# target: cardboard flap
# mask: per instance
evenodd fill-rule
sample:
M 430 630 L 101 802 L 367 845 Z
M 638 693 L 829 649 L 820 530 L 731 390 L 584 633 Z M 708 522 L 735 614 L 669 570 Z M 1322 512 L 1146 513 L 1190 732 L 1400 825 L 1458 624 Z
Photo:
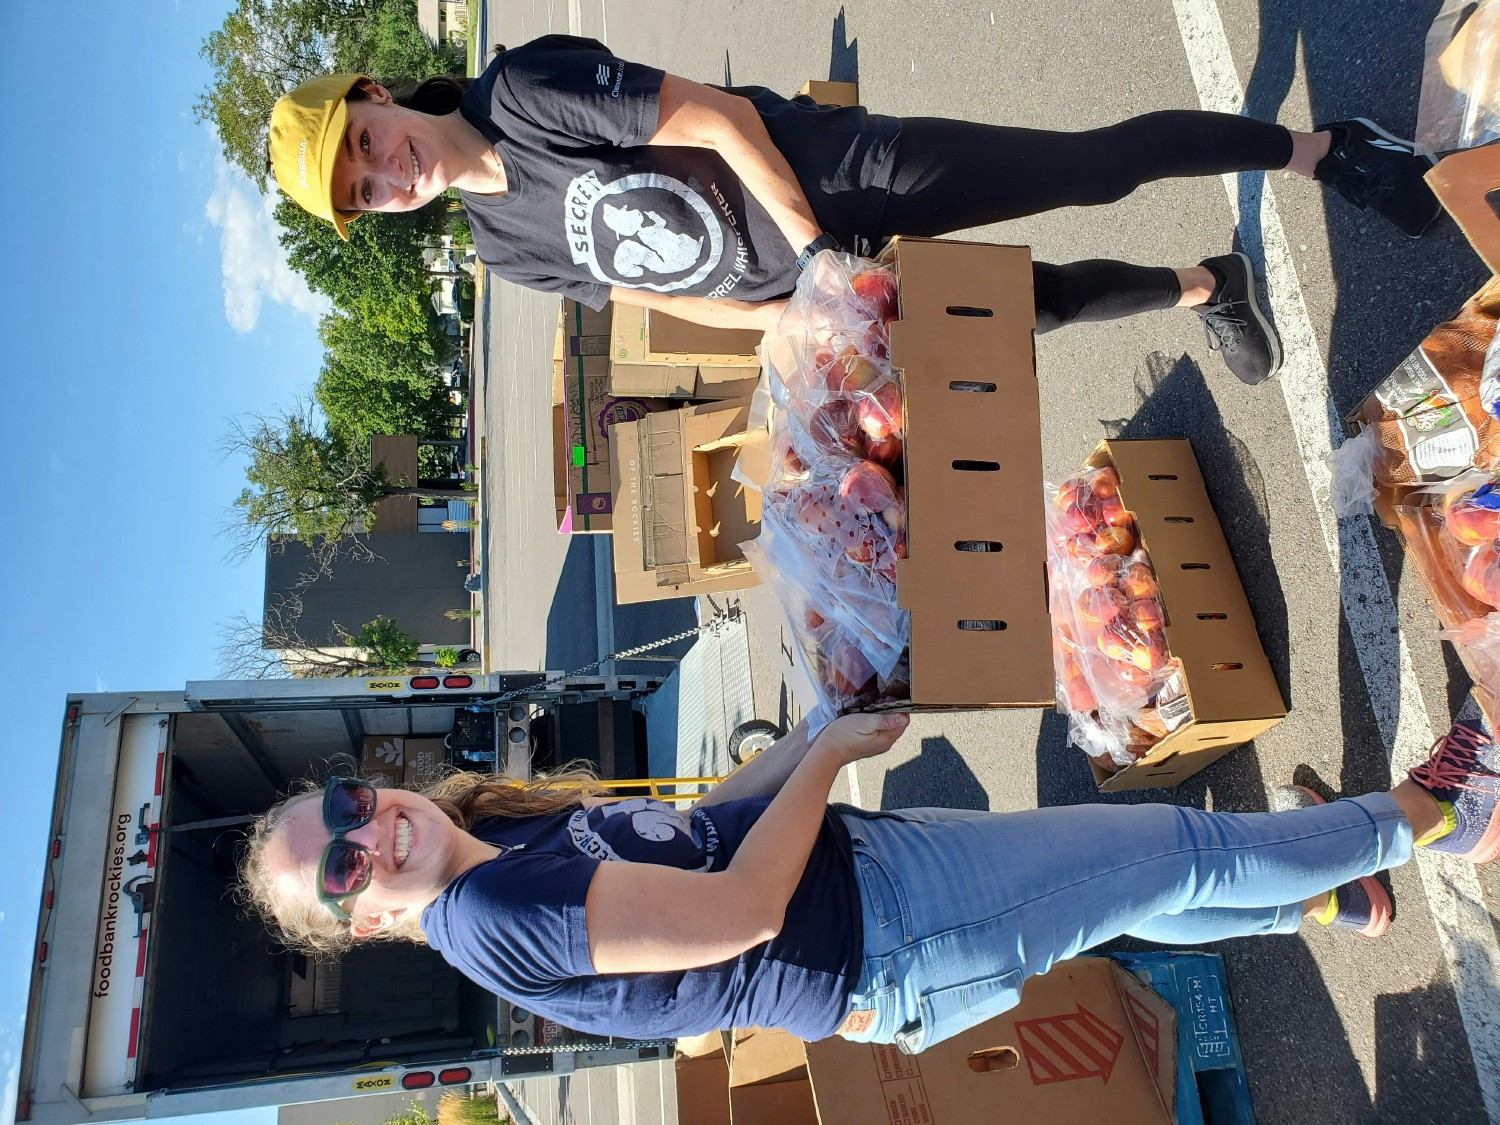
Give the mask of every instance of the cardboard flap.
M 917 705 L 1049 705 L 1054 699 L 1049 617 L 1047 612 L 1039 397 L 1034 368 L 1033 331 L 1035 322 L 1031 260 L 1026 248 L 920 239 L 897 239 L 890 253 L 900 278 L 900 318 L 890 325 L 892 363 L 904 378 L 909 555 L 897 567 L 898 602 L 911 612 L 912 700 Z
M 699 362 L 711 362 L 714 357 L 742 357 L 748 364 L 756 365 L 755 353 L 762 337 L 762 332 L 746 329 L 730 329 L 707 326 L 683 320 L 654 310 L 646 311 L 646 336 L 651 354 L 674 353 L 706 357 Z
M 1442 204 L 1454 219 L 1476 251 L 1494 273 L 1500 274 L 1500 142 L 1455 153 L 1443 159 L 1426 174 L 1426 179 Z
M 1112 459 L 1121 477 L 1121 501 L 1136 516 L 1142 543 L 1155 569 L 1168 621 L 1166 633 L 1170 653 L 1182 661 L 1187 676 L 1194 717 L 1201 724 L 1284 717 L 1287 710 L 1257 632 L 1254 619 L 1220 523 L 1211 506 L 1191 444 L 1185 440 L 1118 440 L 1105 442 L 1089 461 L 1094 466 Z

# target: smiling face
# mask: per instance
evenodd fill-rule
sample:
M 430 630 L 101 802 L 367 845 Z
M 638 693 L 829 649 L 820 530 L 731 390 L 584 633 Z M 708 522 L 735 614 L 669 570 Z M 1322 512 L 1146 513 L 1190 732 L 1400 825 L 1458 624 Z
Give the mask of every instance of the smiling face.
M 455 825 L 430 799 L 406 790 L 377 789 L 375 813 L 369 822 L 343 837 L 370 851 L 371 879 L 365 890 L 342 904 L 354 918 L 352 930 L 359 937 L 416 916 L 463 870 L 486 857 L 483 844 Z M 288 804 L 272 830 L 265 852 L 266 871 L 288 898 L 313 900 L 321 878 L 320 861 L 332 835 L 323 818 L 321 793 Z
M 344 211 L 409 211 L 430 202 L 466 173 L 474 171 L 452 134 L 452 124 L 448 119 L 398 106 L 384 87 L 366 80 L 359 84 L 367 96 L 347 99 L 348 123 L 333 168 L 331 188 L 333 206 Z

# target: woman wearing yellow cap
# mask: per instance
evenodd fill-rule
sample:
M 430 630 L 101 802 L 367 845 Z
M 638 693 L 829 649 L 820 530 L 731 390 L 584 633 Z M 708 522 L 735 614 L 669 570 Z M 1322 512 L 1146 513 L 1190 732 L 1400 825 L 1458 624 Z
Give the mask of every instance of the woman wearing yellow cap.
M 601 308 L 611 298 L 714 326 L 770 328 L 805 261 L 825 247 L 867 253 L 895 234 L 936 235 L 1066 206 L 1108 203 L 1157 178 L 1285 167 L 1329 182 L 1362 207 L 1366 201 L 1409 233 L 1420 233 L 1439 210 L 1421 177 L 1429 162 L 1366 122 L 1342 122 L 1308 134 L 1232 115 L 1179 111 L 1150 114 L 1103 129 L 1063 134 L 939 119 L 901 119 L 780 96 L 763 88 L 717 89 L 619 58 L 595 40 L 552 34 L 498 55 L 478 79 L 427 82 L 405 105 L 364 75 L 338 75 L 312 80 L 277 102 L 271 121 L 271 160 L 282 190 L 341 231 L 362 210 L 410 210 L 456 187 L 466 206 L 481 262 L 504 278 Z M 1261 382 L 1280 365 L 1280 344 L 1258 305 L 1248 258 L 1232 253 L 1178 270 L 1105 261 L 1036 266 L 1038 330 L 1180 305 L 1194 306 L 1233 371 L 1248 383 Z

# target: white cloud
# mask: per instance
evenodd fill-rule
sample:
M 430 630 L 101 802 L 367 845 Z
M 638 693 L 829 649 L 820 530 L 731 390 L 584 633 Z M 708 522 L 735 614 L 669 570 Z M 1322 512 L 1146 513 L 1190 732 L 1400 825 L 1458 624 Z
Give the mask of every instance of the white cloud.
M 220 157 L 216 160 L 215 187 L 205 206 L 206 217 L 220 232 L 225 313 L 230 325 L 239 332 L 250 332 L 259 320 L 262 298 L 281 303 L 307 315 L 314 322 L 332 308 L 328 299 L 309 290 L 303 278 L 287 265 L 285 253 L 278 240 L 281 230 L 273 216 L 277 197 L 273 194 L 263 196 Z

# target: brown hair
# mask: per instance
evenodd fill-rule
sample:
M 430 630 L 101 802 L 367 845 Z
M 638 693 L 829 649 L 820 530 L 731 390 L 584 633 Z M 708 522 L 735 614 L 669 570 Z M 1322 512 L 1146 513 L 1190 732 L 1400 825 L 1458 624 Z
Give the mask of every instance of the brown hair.
M 307 887 L 299 889 L 274 875 L 267 860 L 268 845 L 289 807 L 320 796 L 325 783 L 315 778 L 299 782 L 291 793 L 253 822 L 240 865 L 235 897 L 242 905 L 259 914 L 276 937 L 288 948 L 315 954 L 335 954 L 355 944 L 349 925 L 338 921 Z M 585 797 L 602 795 L 607 792 L 587 766 L 574 762 L 556 772 L 520 782 L 505 775 L 458 771 L 421 790 L 458 827 L 469 832 L 479 822 L 499 818 L 554 814 L 574 807 Z M 418 914 L 368 940 L 406 940 L 425 943 Z

